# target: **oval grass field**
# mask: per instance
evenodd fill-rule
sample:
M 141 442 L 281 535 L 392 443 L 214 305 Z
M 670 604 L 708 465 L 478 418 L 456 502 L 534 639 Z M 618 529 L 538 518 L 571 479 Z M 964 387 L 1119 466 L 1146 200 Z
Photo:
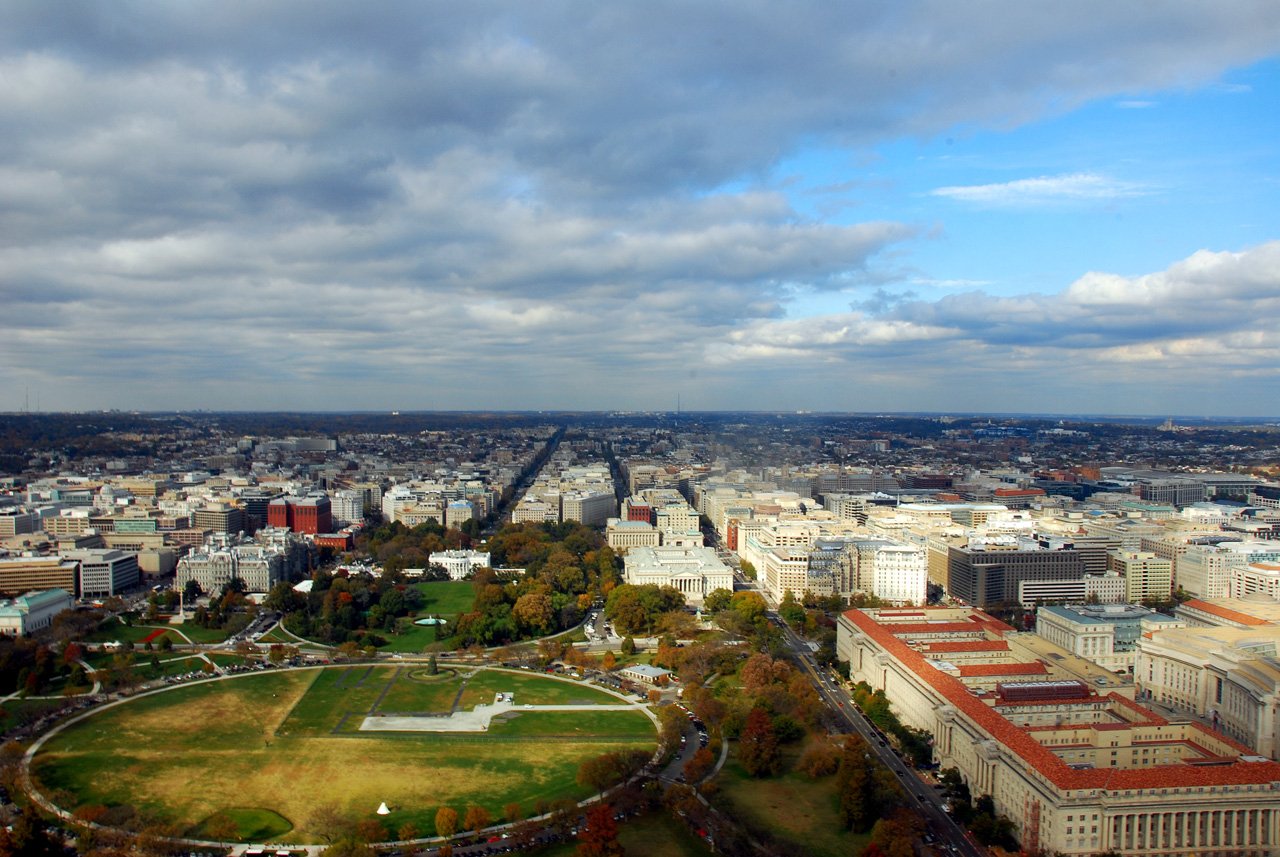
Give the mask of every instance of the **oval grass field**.
M 92 715 L 51 737 L 32 760 L 32 776 L 39 789 L 64 809 L 132 807 L 169 827 L 173 835 L 283 842 L 316 841 L 320 807 L 333 803 L 353 820 L 381 820 L 390 840 L 409 821 L 424 835 L 433 835 L 436 809 L 450 805 L 462 815 L 470 805 L 484 806 L 499 820 L 507 803 L 517 802 L 531 815 L 536 801 L 589 795 L 574 782 L 581 759 L 627 747 L 655 748 L 657 732 L 643 711 L 524 711 L 523 705 L 615 705 L 621 700 L 589 686 L 524 673 L 486 669 L 423 682 L 410 677 L 422 668 L 360 665 L 261 673 L 185 686 L 147 695 Z M 500 692 L 514 692 L 520 715 L 494 723 L 493 733 L 362 733 L 358 727 L 367 713 L 444 714 L 454 707 L 469 710 Z M 393 812 L 380 818 L 374 812 L 384 800 Z

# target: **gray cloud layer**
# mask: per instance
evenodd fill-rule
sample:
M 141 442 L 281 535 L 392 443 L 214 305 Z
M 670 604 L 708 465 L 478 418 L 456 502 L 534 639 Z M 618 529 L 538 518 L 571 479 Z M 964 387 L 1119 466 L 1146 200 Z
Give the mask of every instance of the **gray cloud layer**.
M 929 407 L 927 373 L 896 371 L 883 357 L 917 358 L 945 342 L 952 365 L 974 365 L 1017 349 L 1134 357 L 1192 341 L 1251 354 L 1239 313 L 1270 312 L 1275 255 L 1270 245 L 1232 257 L 1209 256 L 1136 281 L 1091 274 L 1062 295 L 997 299 L 977 293 L 899 305 L 878 315 L 783 321 L 790 296 L 869 282 L 867 260 L 922 233 L 920 225 L 881 221 L 840 227 L 802 219 L 778 193 L 741 189 L 806 140 L 858 147 L 901 136 L 936 134 L 958 123 L 1012 125 L 1098 97 L 1207 82 L 1229 67 L 1270 54 L 1280 42 L 1280 7 L 1273 3 L 1167 4 L 1156 22 L 1134 4 L 801 4 L 385 3 L 372 12 L 341 2 L 114 3 L 9 2 L 0 7 L 0 285 L 5 321 L 0 387 L 42 386 L 47 407 L 661 407 L 681 388 L 706 407 L 823 406 Z M 1189 270 L 1230 271 L 1234 296 L 1188 323 L 1176 309 L 1207 288 Z M 1013 192 L 1116 190 L 1083 177 Z M 1134 294 L 1164 295 L 1134 317 Z M 902 394 L 897 401 L 858 398 L 882 387 Z M 1002 190 L 951 189 L 975 200 Z

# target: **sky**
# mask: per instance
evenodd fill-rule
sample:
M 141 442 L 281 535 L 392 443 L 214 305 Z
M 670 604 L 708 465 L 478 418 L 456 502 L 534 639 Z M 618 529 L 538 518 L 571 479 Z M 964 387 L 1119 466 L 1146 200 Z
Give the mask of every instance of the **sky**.
M 9 0 L 0 5 L 0 410 L 674 410 L 771 410 L 1275 416 L 1280 384 L 1280 3 L 1196 2 L 707 2 L 183 2 Z

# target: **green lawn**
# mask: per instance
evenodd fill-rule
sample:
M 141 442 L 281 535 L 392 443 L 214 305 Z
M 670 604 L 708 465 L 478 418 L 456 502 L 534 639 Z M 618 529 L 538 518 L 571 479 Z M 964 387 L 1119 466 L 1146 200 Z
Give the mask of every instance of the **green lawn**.
M 223 642 L 227 636 L 227 632 L 223 630 L 204 628 L 192 622 L 185 622 L 170 628 L 178 631 L 196 643 L 216 643 Z
M 226 631 L 202 628 L 191 622 L 187 622 L 180 625 L 172 625 L 162 622 L 146 624 L 135 618 L 133 626 L 127 626 L 118 619 L 113 617 L 105 621 L 93 632 L 85 637 L 85 641 L 90 643 L 119 642 L 131 641 L 140 645 L 142 640 L 157 631 L 167 632 L 153 640 L 153 645 L 158 645 L 163 636 L 168 636 L 175 645 L 185 645 L 186 641 L 182 634 L 198 643 L 216 643 L 226 639 Z
M 259 639 L 260 644 L 268 645 L 274 643 L 278 643 L 288 645 L 296 645 L 298 641 L 284 632 L 278 626 L 272 628 L 270 631 L 262 635 Z
M 371 667 L 362 666 L 338 667 L 311 672 L 313 682 L 291 711 L 276 733 L 281 736 L 318 736 L 333 732 L 348 714 L 364 715 L 370 711 L 394 675 L 395 667 Z
M 370 818 L 382 800 L 394 810 L 382 820 L 389 832 L 412 820 L 422 831 L 432 831 L 436 810 L 444 804 L 463 812 L 471 805 L 483 805 L 498 819 L 506 803 L 588 796 L 574 781 L 582 758 L 629 747 L 654 748 L 655 736 L 639 712 L 618 712 L 625 718 L 600 717 L 610 712 L 586 712 L 576 734 L 557 722 L 556 733 L 582 737 L 542 741 L 535 729 L 525 741 L 518 730 L 488 741 L 488 735 L 332 734 L 333 727 L 347 710 L 367 711 L 396 672 L 396 667 L 338 666 L 320 670 L 273 671 L 178 687 L 104 710 L 53 737 L 37 755 L 32 772 L 46 795 L 56 791 L 69 810 L 86 804 L 129 805 L 173 823 L 189 834 L 233 821 L 240 836 L 255 841 L 281 837 L 294 843 L 314 840 L 314 808 L 330 802 L 357 818 Z M 551 680 L 514 675 L 532 683 Z
M 498 692 L 514 692 L 516 705 L 528 704 L 541 705 L 578 703 L 615 704 L 622 701 L 612 695 L 586 685 L 551 679 L 534 672 L 520 673 L 512 671 L 485 670 L 469 678 L 460 705 L 470 710 L 477 703 L 491 703 Z
M 641 741 L 655 729 L 647 716 L 639 711 L 517 711 L 511 719 L 495 720 L 490 725 L 489 735 L 554 736 L 567 736 L 582 737 L 600 735 L 633 737 Z
M 229 819 L 236 829 L 236 839 L 247 842 L 266 842 L 275 840 L 289 832 L 294 825 L 274 811 L 259 809 L 229 808 L 218 812 L 203 821 L 188 833 L 194 838 L 206 839 L 226 834 L 219 823 L 221 819 Z
M 97 643 L 116 641 L 122 642 L 131 641 L 138 643 L 144 638 L 166 626 L 159 625 L 145 625 L 135 618 L 132 626 L 125 625 L 119 618 L 113 617 L 106 620 L 93 632 L 84 638 L 86 642 Z
M 447 648 L 453 648 L 448 644 L 449 636 L 437 641 L 437 629 L 441 626 L 422 626 L 414 625 L 412 619 L 400 619 L 400 633 L 386 635 L 387 642 L 382 651 L 420 654 L 430 645 L 437 642 L 444 642 Z M 443 627 L 451 628 L 452 624 Z M 451 633 L 446 630 L 446 634 Z
M 456 616 L 471 611 L 474 599 L 474 588 L 469 581 L 439 581 L 413 584 L 415 588 L 423 593 L 424 599 L 416 614 L 400 621 L 398 633 L 386 635 L 387 644 L 382 650 L 392 652 L 421 653 L 430 645 L 441 642 L 446 649 L 456 648 L 451 630 L 456 626 Z M 441 626 L 422 626 L 414 624 L 414 620 L 434 615 L 448 619 L 448 624 Z
M 404 670 L 399 680 L 394 683 L 377 707 L 380 713 L 433 713 L 450 711 L 463 681 L 454 670 L 442 669 L 438 676 L 431 678 L 425 676 L 425 667 L 412 667 Z M 413 678 L 419 674 L 422 678 Z
M 87 652 L 81 659 L 87 663 L 94 669 L 100 669 L 110 667 L 113 663 L 115 653 L 107 652 Z M 138 655 L 137 650 L 133 654 Z
M 422 592 L 424 596 L 423 604 L 418 608 L 418 616 L 443 615 L 451 618 L 458 614 L 470 612 L 474 601 L 474 587 L 470 581 L 439 581 L 414 584 L 415 588 Z
M 770 831 L 775 839 L 814 857 L 847 857 L 860 852 L 870 840 L 869 834 L 855 834 L 840 828 L 834 774 L 814 781 L 791 770 L 800 755 L 800 744 L 784 747 L 784 773 L 777 778 L 757 779 L 749 777 L 738 762 L 735 744 L 728 761 L 716 779 L 720 792 L 732 802 L 733 814 L 750 829 Z M 713 797 L 712 802 L 724 809 L 724 804 Z

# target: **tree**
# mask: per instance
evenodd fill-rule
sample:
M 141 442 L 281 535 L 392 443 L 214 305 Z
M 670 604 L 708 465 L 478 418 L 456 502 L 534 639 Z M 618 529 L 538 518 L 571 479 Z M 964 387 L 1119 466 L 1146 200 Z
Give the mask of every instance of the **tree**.
M 356 837 L 360 840 L 366 843 L 375 843 L 384 841 L 387 837 L 387 831 L 381 822 L 375 818 L 364 818 L 356 824 L 355 831 Z
M 709 749 L 701 746 L 683 766 L 683 773 L 687 782 L 693 784 L 699 783 L 710 773 L 715 761 Z
M 70 666 L 74 664 L 82 658 L 84 653 L 82 647 L 78 644 L 74 642 L 68 642 L 63 651 L 63 660 L 66 665 Z
M 184 603 L 191 603 L 197 600 L 204 593 L 199 584 L 194 580 L 188 580 L 185 585 L 183 591 L 183 595 Z
M 521 596 L 512 608 L 512 615 L 521 631 L 534 635 L 541 635 L 553 630 L 554 614 L 551 597 L 545 592 L 533 592 Z
M 824 740 L 818 740 L 804 752 L 797 764 L 797 770 L 811 779 L 816 779 L 836 773 L 839 767 L 840 755 L 837 749 Z
M 63 848 L 49 835 L 44 821 L 33 804 L 27 804 L 13 824 L 11 832 L 0 829 L 4 834 L 0 839 L 0 853 L 25 857 L 61 857 Z
M 79 688 L 84 687 L 90 684 L 85 668 L 82 664 L 77 663 L 73 666 L 68 679 L 67 684 L 69 688 Z
M 636 645 L 634 639 L 630 636 L 626 636 L 621 645 L 621 651 L 623 655 L 630 656 L 634 655 L 636 651 Z
M 454 835 L 458 829 L 459 817 L 457 811 L 449 807 L 441 807 L 437 812 L 435 819 L 435 827 L 437 835 L 443 838 L 448 838 Z
M 581 836 L 581 841 L 576 850 L 577 857 L 620 857 L 625 852 L 617 839 L 617 827 L 612 806 L 603 802 L 597 802 L 587 812 L 587 820 Z
M 376 857 L 376 853 L 364 842 L 357 838 L 348 836 L 338 840 L 321 852 L 322 857 Z
M 748 621 L 753 623 L 758 619 L 764 617 L 767 607 L 763 598 L 759 593 L 752 591 L 744 591 L 734 594 L 731 599 L 730 605 L 733 610 L 740 614 Z
M 523 819 L 523 812 L 521 806 L 518 802 L 513 802 L 505 805 L 504 810 L 504 817 L 508 824 L 514 824 Z
M 840 758 L 837 783 L 841 824 L 855 832 L 865 832 L 871 825 L 875 817 L 873 799 L 874 776 L 866 744 L 857 736 L 848 738 Z
M 400 827 L 396 834 L 399 841 L 408 841 L 420 838 L 420 831 L 416 824 L 412 821 L 408 821 Z
M 781 763 L 777 740 L 774 734 L 770 717 L 764 709 L 758 707 L 751 709 L 739 739 L 739 759 L 747 773 L 752 777 L 773 776 L 778 773 Z
M 803 725 L 790 715 L 780 714 L 772 718 L 771 723 L 775 736 L 780 743 L 788 743 L 799 740 L 807 734 Z
M 611 651 L 606 651 L 603 657 L 602 665 L 605 670 L 612 671 L 616 665 L 616 659 L 614 655 Z
M 348 834 L 351 826 L 350 821 L 338 808 L 334 802 L 317 806 L 310 815 L 308 826 L 324 841 L 331 844 Z
M 802 631 L 806 615 L 803 606 L 797 602 L 791 589 L 787 589 L 778 608 L 778 613 L 795 631 Z
M 913 818 L 909 812 L 902 808 L 897 808 L 888 817 L 877 820 L 872 829 L 872 841 L 876 843 L 884 857 L 913 857 L 914 852 L 913 844 L 917 836 L 918 818 Z
M 729 608 L 732 596 L 732 592 L 728 589 L 718 588 L 706 596 L 703 607 L 704 611 L 708 613 L 717 613 Z
M 467 810 L 463 824 L 464 828 L 473 831 L 479 831 L 490 825 L 491 821 L 491 817 L 489 812 L 486 808 L 479 806 L 472 806 Z
M 436 676 L 439 672 L 437 655 L 433 654 L 429 657 L 426 672 L 430 676 Z
M 580 761 L 576 779 L 579 786 L 590 789 L 594 792 L 601 792 L 612 784 L 614 776 L 614 768 L 607 753 L 599 756 L 589 757 Z

